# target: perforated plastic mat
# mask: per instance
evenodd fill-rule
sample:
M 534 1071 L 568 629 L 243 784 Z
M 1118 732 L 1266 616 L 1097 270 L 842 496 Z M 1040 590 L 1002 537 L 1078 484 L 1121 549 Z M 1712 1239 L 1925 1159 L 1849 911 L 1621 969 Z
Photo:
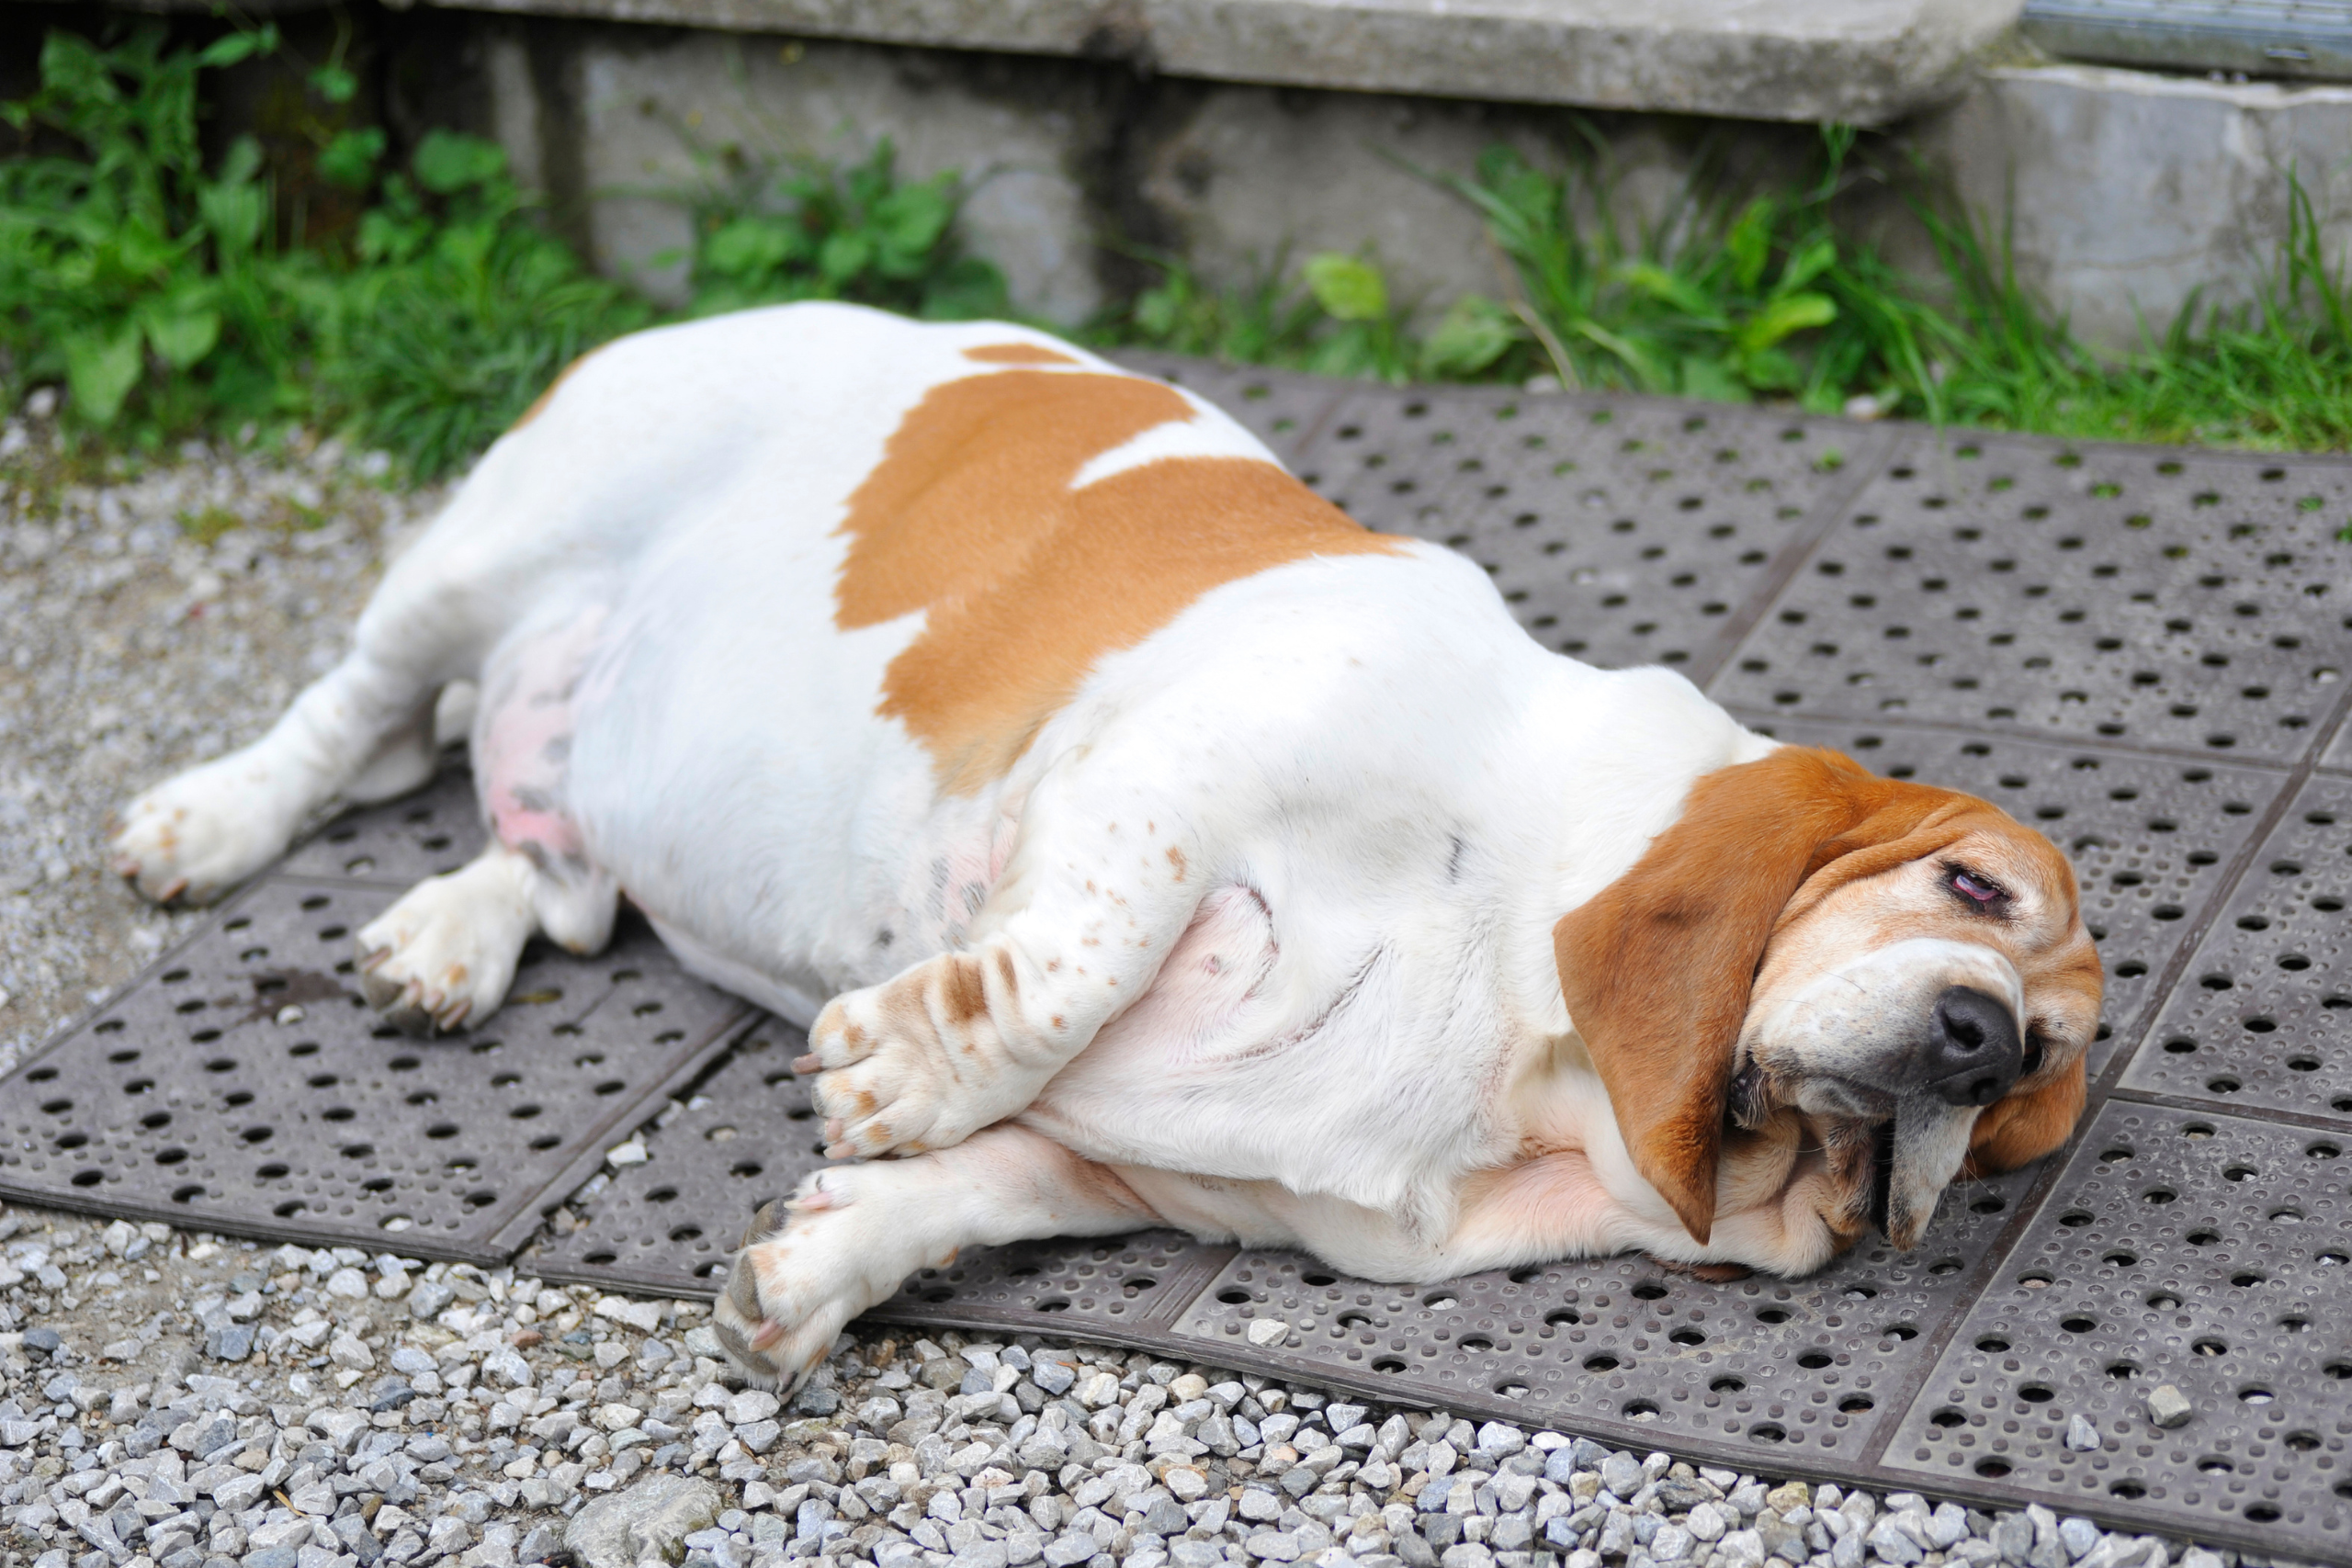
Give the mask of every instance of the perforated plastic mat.
M 481 1261 L 503 1261 L 540 1226 L 541 1206 L 588 1178 L 616 1130 L 632 1126 L 725 1043 L 745 1004 L 686 977 L 642 922 L 626 919 L 605 954 L 583 960 L 536 942 L 526 952 L 506 1006 L 478 1031 L 422 1042 L 381 1023 L 356 992 L 351 935 L 420 877 L 461 861 L 481 842 L 469 779 L 460 771 L 416 796 L 339 820 L 243 890 L 139 982 L 17 1069 L 0 1096 L 0 1192 L 15 1199 L 244 1234 Z
M 2352 510 L 2352 466 L 2338 460 L 2180 452 L 1992 437 L 1947 442 L 1915 436 L 1856 500 L 1747 642 L 1716 694 L 1738 706 L 1812 716 L 1907 720 L 2291 764 L 2310 755 L 2339 695 L 2352 604 L 2338 531 Z
M 2314 777 L 2294 798 L 2228 901 L 2122 1083 L 2149 1096 L 2241 1111 L 2252 1107 L 2335 1120 L 2352 1128 L 2352 780 Z
M 2352 1322 L 2325 1292 L 2352 1263 L 2352 1072 L 2342 1039 L 2352 1016 L 2352 751 L 2342 670 L 2352 643 L 2352 464 L 2332 459 L 2165 452 L 1894 429 L 1657 400 L 1369 388 L 1139 356 L 1235 412 L 1321 491 L 1370 525 L 1453 543 L 1484 564 L 1534 636 L 1600 663 L 1670 662 L 1775 735 L 1844 749 L 1883 772 L 1979 792 L 2049 833 L 2074 856 L 2109 984 L 2088 1115 L 2069 1149 L 2030 1170 L 1952 1189 L 1921 1248 L 1901 1256 L 1874 1240 L 1812 1279 L 1709 1284 L 1636 1257 L 1406 1286 L 1342 1279 L 1306 1258 L 1200 1246 L 1170 1233 L 997 1248 L 916 1276 L 875 1315 L 899 1321 L 1102 1339 L 1334 1386 L 1389 1402 L 1515 1418 L 1756 1469 L 2057 1507 L 2121 1525 L 2331 1561 L 2352 1556 Z M 684 979 L 639 927 L 596 961 L 541 955 L 481 1035 L 430 1044 L 379 1036 L 339 971 L 352 928 L 408 884 L 473 853 L 481 834 L 462 775 L 317 834 L 134 987 L 17 1072 L 0 1100 L 0 1192 L 41 1201 L 180 1219 L 225 1230 L 491 1258 L 517 1249 L 543 1277 L 707 1295 L 752 1211 L 822 1162 L 805 1089 L 786 1070 L 798 1033 Z M 2143 1401 L 2161 1382 L 2189 1397 L 2187 1426 L 2154 1428 Z M 640 1126 L 650 1158 L 600 1172 L 602 1152 Z M 2063 1445 L 2075 1413 L 2102 1434 L 2093 1453 Z M 1283 1337 L 1258 1346 L 1248 1326 L 1272 1317 Z

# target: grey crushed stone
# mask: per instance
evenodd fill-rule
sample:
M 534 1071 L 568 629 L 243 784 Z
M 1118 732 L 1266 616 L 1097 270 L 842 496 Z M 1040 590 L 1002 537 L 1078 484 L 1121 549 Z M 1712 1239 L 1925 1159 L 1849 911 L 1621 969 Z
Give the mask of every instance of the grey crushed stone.
M 192 444 L 178 457 L 109 479 L 80 472 L 59 449 L 46 421 L 0 420 L 0 1069 L 190 931 L 198 916 L 161 911 L 126 896 L 105 867 L 103 821 L 130 792 L 255 737 L 304 683 L 339 659 L 385 555 L 438 505 L 437 491 L 401 493 L 381 483 L 382 460 L 306 441 L 271 458 Z M 183 518 L 219 536 L 205 545 L 187 535 Z
M 2264 1568 L 2264 1559 L 2100 1529 L 2039 1506 L 1995 1517 L 1919 1497 L 1783 1483 L 1498 1423 L 1350 1403 L 1309 1388 L 1091 1347 L 854 1329 L 790 1405 L 741 1385 L 720 1358 L 705 1303 L 623 1301 L 501 1269 L 286 1247 L 21 1209 L 0 1213 L 0 1546 L 7 1568 L 506 1568 L 574 1554 L 585 1568 L 629 1568 L 650 1555 L 699 1568 L 774 1568 L 790 1559 L 891 1568 L 1184 1568 L 1309 1562 L 1320 1568 L 1864 1567 L 1872 1562 L 2055 1568 Z M 439 500 L 383 487 L 380 463 L 308 441 L 268 457 L 198 447 L 134 473 L 75 475 L 39 419 L 0 423 L 0 1068 L 126 981 L 198 918 L 144 907 L 104 870 L 102 821 L 125 793 L 252 738 L 339 651 L 384 559 Z M 239 521 L 209 546 L 186 536 L 181 518 Z
M 563 1534 L 563 1544 L 580 1568 L 629 1568 L 649 1561 L 676 1562 L 683 1558 L 686 1540 L 714 1525 L 722 1502 L 718 1488 L 700 1479 L 656 1474 L 619 1492 L 598 1497 L 585 1504 L 571 1518 Z

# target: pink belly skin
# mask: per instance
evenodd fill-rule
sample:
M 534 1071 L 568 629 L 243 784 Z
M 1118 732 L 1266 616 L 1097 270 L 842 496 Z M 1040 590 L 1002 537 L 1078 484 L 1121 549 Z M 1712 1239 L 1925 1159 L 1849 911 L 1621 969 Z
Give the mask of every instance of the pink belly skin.
M 558 863 L 584 865 L 583 841 L 565 806 L 565 791 L 575 718 L 574 697 L 582 673 L 605 617 L 603 606 L 592 606 L 560 626 L 511 649 L 478 723 L 474 752 L 481 795 L 492 830 L 501 842 L 548 871 Z

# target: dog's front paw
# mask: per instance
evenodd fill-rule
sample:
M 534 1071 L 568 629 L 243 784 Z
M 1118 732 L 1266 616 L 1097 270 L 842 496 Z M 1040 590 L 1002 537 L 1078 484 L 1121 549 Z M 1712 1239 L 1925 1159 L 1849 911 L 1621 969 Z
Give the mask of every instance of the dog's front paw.
M 1008 1051 L 988 1007 L 976 957 L 959 953 L 933 958 L 879 986 L 845 993 L 828 1004 L 809 1031 L 810 1052 L 794 1064 L 797 1070 L 817 1073 L 813 1099 L 825 1116 L 826 1154 L 836 1158 L 907 1155 L 947 1148 L 1029 1105 L 1044 1080 Z
M 906 1237 L 887 1233 L 886 1202 L 858 1203 L 861 1171 L 837 1168 L 811 1173 L 790 1200 L 769 1203 L 755 1215 L 736 1256 L 726 1290 L 716 1303 L 714 1332 L 732 1361 L 754 1382 L 789 1393 L 822 1361 L 846 1324 L 896 1289 L 910 1269 L 892 1264 Z
M 941 1044 L 893 1022 L 876 988 L 840 997 L 827 1006 L 809 1032 L 811 1052 L 795 1064 L 801 1071 L 818 1070 L 812 1100 L 824 1117 L 825 1154 L 835 1159 L 916 1154 L 959 1142 L 978 1126 L 956 1126 L 950 1101 L 969 1087 L 958 1084 L 942 1057 Z
M 242 751 L 184 773 L 137 796 L 117 815 L 109 845 L 111 867 L 146 897 L 158 903 L 206 904 L 269 863 L 285 846 L 286 832 L 268 805 L 268 779 L 255 776 L 259 764 Z
M 356 935 L 355 945 L 362 988 L 368 1001 L 395 1025 L 415 1035 L 451 1031 L 489 1017 L 504 998 L 531 926 L 528 906 L 499 888 L 483 887 L 481 875 L 472 867 L 421 883 Z

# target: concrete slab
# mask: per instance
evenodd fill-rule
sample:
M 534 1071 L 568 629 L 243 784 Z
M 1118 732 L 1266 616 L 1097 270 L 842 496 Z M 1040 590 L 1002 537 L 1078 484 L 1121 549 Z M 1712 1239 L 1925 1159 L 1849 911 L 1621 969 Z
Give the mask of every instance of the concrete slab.
M 2139 346 L 2143 319 L 2159 336 L 2197 290 L 2203 305 L 2246 302 L 2288 238 L 2290 174 L 2311 194 L 2328 257 L 2342 257 L 2352 235 L 2352 87 L 2224 82 L 2079 64 L 1988 69 L 1956 105 L 1921 123 L 1916 141 L 1949 169 L 1961 197 L 1984 230 L 1997 235 L 2007 221 L 2020 283 L 2061 310 L 2086 341 L 2118 351 Z
M 2008 31 L 2019 0 L 1817 0 L 1800 7 L 1757 0 L 1659 0 L 1636 9 L 1608 0 L 465 0 L 467 8 L 1123 61 L 1150 72 L 1217 80 L 1801 121 L 1887 122 L 1956 92 L 1972 60 Z

